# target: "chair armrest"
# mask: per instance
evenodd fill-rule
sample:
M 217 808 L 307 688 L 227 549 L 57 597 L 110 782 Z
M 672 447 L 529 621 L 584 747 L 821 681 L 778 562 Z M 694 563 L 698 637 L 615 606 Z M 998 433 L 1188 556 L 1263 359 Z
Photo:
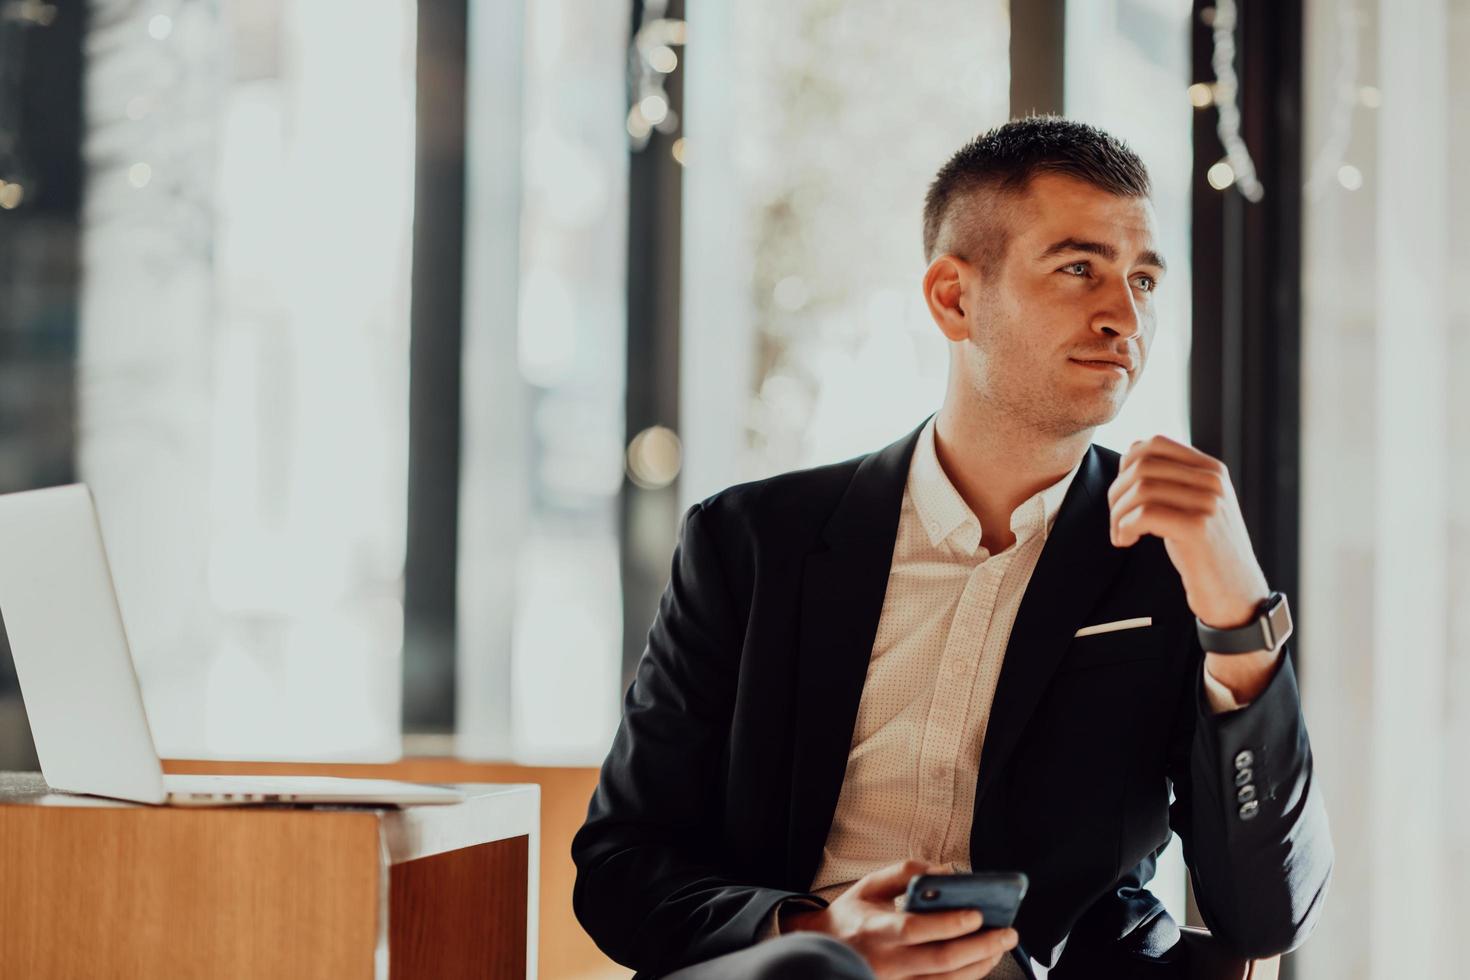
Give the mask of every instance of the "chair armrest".
M 1181 940 L 1188 950 L 1189 976 L 1194 980 L 1278 980 L 1280 956 L 1257 959 L 1247 959 L 1232 951 L 1213 937 L 1208 930 L 1196 927 L 1180 926 Z

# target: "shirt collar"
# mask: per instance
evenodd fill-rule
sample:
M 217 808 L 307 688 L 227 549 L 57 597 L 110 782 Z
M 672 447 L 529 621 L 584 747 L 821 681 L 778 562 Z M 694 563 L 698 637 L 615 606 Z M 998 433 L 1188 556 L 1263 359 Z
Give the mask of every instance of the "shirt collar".
M 947 539 L 952 539 L 954 546 L 964 553 L 973 556 L 979 551 L 982 534 L 980 523 L 940 465 L 935 445 L 937 415 L 931 417 L 920 433 L 910 467 L 907 489 L 920 522 L 933 545 L 937 547 Z M 1080 467 L 1080 461 L 1070 472 L 1055 483 L 1035 494 L 1018 507 L 1011 517 L 1011 529 L 1020 543 L 1039 531 L 1045 537 L 1053 525 L 1069 487 Z

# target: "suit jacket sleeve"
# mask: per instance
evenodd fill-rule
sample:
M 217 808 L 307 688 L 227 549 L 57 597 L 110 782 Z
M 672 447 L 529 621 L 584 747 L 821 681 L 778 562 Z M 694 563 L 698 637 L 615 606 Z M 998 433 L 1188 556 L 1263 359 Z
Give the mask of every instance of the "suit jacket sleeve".
M 722 866 L 717 849 L 725 804 L 720 776 L 736 690 L 743 627 L 718 552 L 709 514 L 698 504 L 684 518 L 671 575 L 633 681 L 624 699 L 624 712 L 583 826 L 572 841 L 572 856 L 577 867 L 573 904 L 577 917 L 592 938 L 612 959 L 636 969 L 661 973 L 754 944 L 778 902 L 798 893 L 741 882 L 738 869 Z
M 1298 947 L 1308 936 L 1322 905 L 1334 861 L 1325 809 L 1313 778 L 1311 752 L 1290 656 L 1283 655 L 1267 688 L 1252 702 L 1238 710 L 1214 713 L 1203 691 L 1203 655 L 1190 618 L 1185 619 L 1194 669 L 1171 750 L 1170 776 L 1176 794 L 1169 822 L 1182 839 L 1200 910 L 1210 931 L 1245 956 L 1272 956 Z

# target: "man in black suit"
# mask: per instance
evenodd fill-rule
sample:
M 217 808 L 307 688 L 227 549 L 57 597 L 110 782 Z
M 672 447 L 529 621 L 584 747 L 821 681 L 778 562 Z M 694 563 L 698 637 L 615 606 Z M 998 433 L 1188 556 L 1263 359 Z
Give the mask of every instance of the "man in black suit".
M 1172 829 L 1181 835 L 1204 920 L 1220 940 L 1251 957 L 1291 950 L 1307 937 L 1324 898 L 1333 855 L 1291 664 L 1283 649 L 1290 617 L 1256 561 L 1225 466 L 1198 450 L 1158 436 L 1122 455 L 1090 444 L 1095 428 L 1115 416 L 1144 366 L 1156 325 L 1153 296 L 1164 277 L 1145 167 L 1127 147 L 1098 130 L 1058 118 L 1013 121 L 969 143 L 940 170 L 926 198 L 924 299 L 952 354 L 941 410 L 905 438 L 868 456 L 732 488 L 695 505 L 685 516 L 671 574 L 585 823 L 574 840 L 577 917 L 605 952 L 650 978 L 789 977 L 1182 976 L 1178 928 L 1146 886 Z M 894 903 L 914 872 L 969 869 L 1026 872 L 1032 884 L 1013 929 L 984 929 L 975 912 L 906 913 Z

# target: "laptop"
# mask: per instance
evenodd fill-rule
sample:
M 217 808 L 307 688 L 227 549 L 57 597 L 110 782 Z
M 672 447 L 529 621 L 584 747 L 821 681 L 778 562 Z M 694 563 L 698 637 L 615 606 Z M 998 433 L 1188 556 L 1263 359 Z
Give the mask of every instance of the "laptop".
M 164 774 L 149 727 L 120 612 L 91 492 L 82 484 L 0 495 L 0 616 L 6 629 L 43 776 L 53 790 L 147 803 L 192 806 L 289 803 L 396 805 L 461 802 L 465 796 L 455 788 L 382 780 L 323 777 L 207 776 Z

